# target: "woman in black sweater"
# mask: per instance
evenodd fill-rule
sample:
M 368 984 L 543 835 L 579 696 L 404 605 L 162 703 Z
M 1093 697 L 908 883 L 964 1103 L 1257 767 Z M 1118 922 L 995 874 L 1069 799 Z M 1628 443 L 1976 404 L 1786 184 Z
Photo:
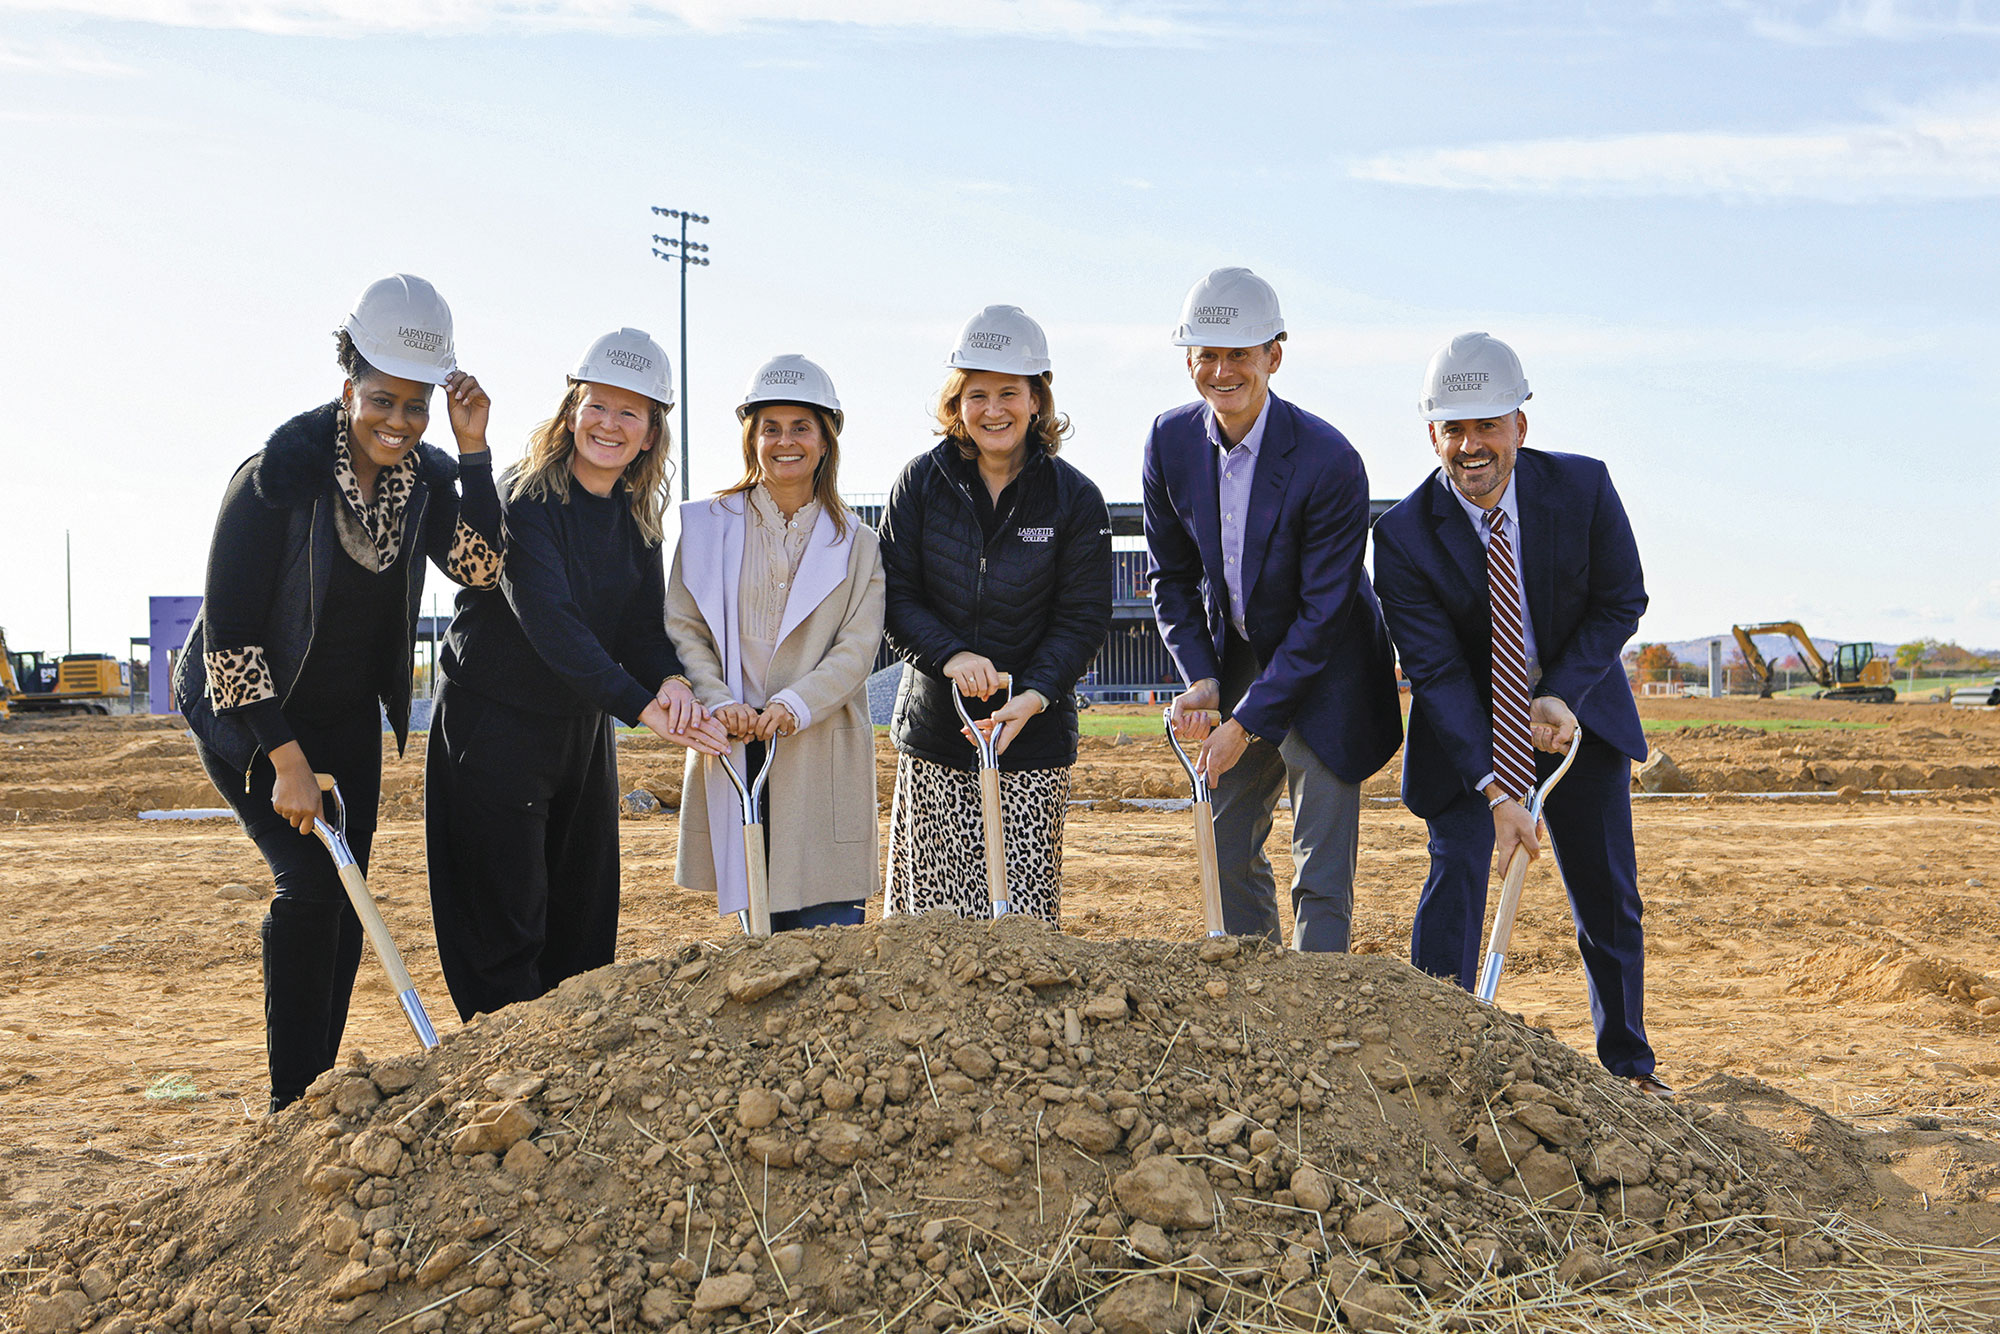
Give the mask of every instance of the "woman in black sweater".
M 323 802 L 313 773 L 331 772 L 342 788 L 350 847 L 365 873 L 377 817 L 384 709 L 401 750 L 407 739 L 414 640 L 426 555 L 458 583 L 488 587 L 499 578 L 500 514 L 484 437 L 490 402 L 475 380 L 454 367 L 450 310 L 425 280 L 398 274 L 369 286 L 335 336 L 345 378 L 339 398 L 285 422 L 233 476 L 224 497 L 209 555 L 203 607 L 175 669 L 174 706 L 188 719 L 203 765 L 272 869 L 277 890 L 261 930 L 271 1110 L 294 1102 L 337 1055 L 363 940 L 360 926 L 326 851 L 310 834 Z M 420 442 L 435 385 L 443 385 L 458 459 Z
M 900 755 L 893 801 L 885 899 L 888 913 L 947 909 L 969 917 L 989 914 L 976 753 L 957 718 L 952 692 L 985 699 L 1000 691 L 999 674 L 1012 675 L 1011 699 L 989 714 L 999 750 L 1008 895 L 1012 908 L 1059 925 L 1062 837 L 1078 732 L 1073 689 L 1103 641 L 1113 612 L 1109 513 L 1095 483 L 1055 455 L 1069 425 L 1055 410 L 1046 341 L 1039 326 L 1016 307 L 994 305 L 967 322 L 936 410 L 942 442 L 907 465 L 890 492 L 879 536 L 886 577 L 886 630 L 890 648 L 906 662 L 890 730 Z
M 568 977 L 613 961 L 620 901 L 614 718 L 708 753 L 727 753 L 727 735 L 695 701 L 666 631 L 662 523 L 668 468 L 672 370 L 660 347 L 641 330 L 623 329 L 595 341 L 572 376 L 557 413 L 532 434 L 526 459 L 509 473 L 505 514 L 507 552 L 498 587 L 461 593 L 441 662 L 446 681 L 433 717 L 426 769 L 427 848 L 434 922 L 445 979 L 462 1018 L 542 995 Z

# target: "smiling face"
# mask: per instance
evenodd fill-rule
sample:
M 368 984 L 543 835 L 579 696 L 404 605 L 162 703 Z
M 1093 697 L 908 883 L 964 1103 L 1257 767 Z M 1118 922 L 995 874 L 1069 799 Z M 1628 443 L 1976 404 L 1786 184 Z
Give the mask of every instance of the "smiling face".
M 569 423 L 574 442 L 569 468 L 573 477 L 595 495 L 608 496 L 628 465 L 655 445 L 652 428 L 653 402 L 642 394 L 612 386 L 586 382 L 579 385 L 580 394 Z
M 1013 461 L 1025 447 L 1031 420 L 1038 407 L 1033 383 L 1024 376 L 988 371 L 968 371 L 959 397 L 958 415 L 967 439 L 972 441 L 984 462 L 999 464 Z
M 1282 363 L 1283 343 L 1275 341 L 1249 348 L 1189 348 L 1187 352 L 1188 369 L 1201 397 L 1219 417 L 1230 419 L 1253 416 L 1262 409 L 1271 376 Z
M 348 379 L 342 389 L 349 422 L 349 448 L 358 471 L 390 468 L 407 456 L 420 440 L 428 421 L 432 385 L 377 373 L 358 380 Z
M 1502 417 L 1429 423 L 1429 430 L 1434 449 L 1459 493 L 1483 509 L 1491 509 L 1501 501 L 1527 429 L 1525 413 L 1518 410 Z
M 811 489 L 815 473 L 826 453 L 827 446 L 817 414 L 806 406 L 790 404 L 772 404 L 758 407 L 755 414 L 756 463 L 760 479 L 774 492 Z

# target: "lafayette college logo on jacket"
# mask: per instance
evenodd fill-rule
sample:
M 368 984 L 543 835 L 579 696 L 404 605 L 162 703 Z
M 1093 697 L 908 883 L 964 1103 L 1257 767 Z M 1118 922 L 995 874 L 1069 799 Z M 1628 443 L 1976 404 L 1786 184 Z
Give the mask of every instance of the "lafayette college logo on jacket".
M 1017 530 L 1020 538 L 1023 542 L 1044 543 L 1052 541 L 1055 531 L 1054 527 L 1022 527 Z

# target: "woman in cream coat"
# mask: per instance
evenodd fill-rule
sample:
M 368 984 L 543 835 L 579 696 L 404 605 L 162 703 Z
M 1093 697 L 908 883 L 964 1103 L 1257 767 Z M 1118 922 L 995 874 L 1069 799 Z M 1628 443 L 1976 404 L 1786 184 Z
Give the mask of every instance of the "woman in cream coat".
M 885 582 L 875 533 L 846 508 L 837 491 L 838 437 L 844 420 L 830 379 L 820 367 L 800 356 L 780 356 L 759 369 L 737 414 L 743 423 L 744 477 L 714 498 L 682 505 L 680 541 L 668 587 L 668 629 L 697 697 L 731 734 L 733 759 L 748 783 L 774 755 L 764 799 L 772 930 L 859 923 L 880 882 L 874 733 L 867 706 L 866 682 L 882 638 Z M 685 771 L 675 880 L 685 888 L 714 892 L 725 917 L 748 906 L 738 794 L 711 759 L 691 754 Z

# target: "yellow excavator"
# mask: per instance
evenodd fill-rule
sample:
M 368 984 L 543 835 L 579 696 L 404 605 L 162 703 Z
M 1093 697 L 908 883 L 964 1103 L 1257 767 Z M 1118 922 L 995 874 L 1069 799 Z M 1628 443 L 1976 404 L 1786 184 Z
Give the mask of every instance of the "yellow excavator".
M 130 689 L 122 663 L 107 654 L 69 654 L 57 659 L 32 651 L 16 653 L 8 650 L 4 629 L 0 629 L 0 719 L 9 718 L 15 711 L 51 714 L 109 714 L 114 702 L 129 699 Z
M 1755 646 L 1754 635 L 1784 635 L 1790 639 L 1811 676 L 1822 687 L 1813 698 L 1868 703 L 1896 703 L 1897 696 L 1893 686 L 1893 664 L 1886 658 L 1876 656 L 1874 642 L 1868 641 L 1840 644 L 1830 662 L 1820 654 L 1809 635 L 1797 621 L 1732 626 L 1732 633 L 1745 661 L 1759 680 L 1758 698 L 1769 698 L 1773 692 L 1773 666 Z

